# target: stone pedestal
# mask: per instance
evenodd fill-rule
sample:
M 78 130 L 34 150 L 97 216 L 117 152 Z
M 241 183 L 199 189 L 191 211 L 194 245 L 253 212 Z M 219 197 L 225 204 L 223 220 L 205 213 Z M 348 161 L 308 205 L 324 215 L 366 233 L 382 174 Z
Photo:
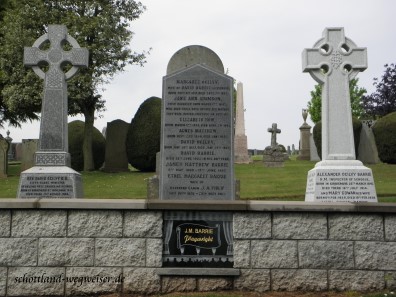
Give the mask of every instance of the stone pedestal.
M 234 144 L 234 163 L 241 164 L 248 164 L 250 161 L 247 148 L 247 136 L 245 135 L 235 135 Z
M 21 173 L 17 196 L 19 198 L 83 198 L 83 190 L 81 174 L 66 166 L 35 166 Z
M 300 147 L 299 154 L 297 158 L 297 160 L 310 160 L 310 132 L 311 126 L 306 123 L 305 123 L 299 128 L 300 130 Z
M 377 202 L 377 199 L 374 181 L 371 169 L 364 166 L 363 163 L 357 160 L 327 160 L 325 161 L 318 162 L 314 168 L 308 172 L 307 186 L 306 188 L 305 201 L 310 202 Z
M 280 150 L 280 148 L 267 147 L 264 151 L 263 156 L 263 162 L 265 167 L 284 167 L 284 163 L 285 159 L 284 153 Z

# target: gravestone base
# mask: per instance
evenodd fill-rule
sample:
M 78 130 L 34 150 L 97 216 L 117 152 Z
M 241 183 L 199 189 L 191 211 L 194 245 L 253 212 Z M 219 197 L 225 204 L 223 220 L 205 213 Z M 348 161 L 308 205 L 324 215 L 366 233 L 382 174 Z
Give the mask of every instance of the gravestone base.
M 266 147 L 263 154 L 263 162 L 265 167 L 284 167 L 285 156 L 284 155 L 278 148 Z
M 363 163 L 357 160 L 325 160 L 317 163 L 313 169 L 308 172 L 307 184 L 305 198 L 305 202 L 378 202 L 372 173 L 371 169 L 364 166 Z
M 246 164 L 250 163 L 250 158 L 248 154 L 247 143 L 247 136 L 245 135 L 235 135 L 234 144 L 234 163 L 239 164 Z
M 156 175 L 149 177 L 147 180 L 147 199 L 159 199 L 159 179 L 158 175 Z
M 21 173 L 20 177 L 20 181 L 18 189 L 17 198 L 83 198 L 83 190 L 81 174 L 74 170 L 66 166 L 35 166 Z

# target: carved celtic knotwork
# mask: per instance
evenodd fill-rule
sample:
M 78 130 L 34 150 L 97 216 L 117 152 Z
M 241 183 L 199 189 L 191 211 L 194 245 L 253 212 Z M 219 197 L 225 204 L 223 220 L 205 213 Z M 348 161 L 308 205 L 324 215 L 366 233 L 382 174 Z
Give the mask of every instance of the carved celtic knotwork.
M 331 56 L 331 64 L 334 69 L 336 69 L 342 64 L 343 60 L 342 55 L 338 52 L 340 51 L 335 50 L 334 51 Z

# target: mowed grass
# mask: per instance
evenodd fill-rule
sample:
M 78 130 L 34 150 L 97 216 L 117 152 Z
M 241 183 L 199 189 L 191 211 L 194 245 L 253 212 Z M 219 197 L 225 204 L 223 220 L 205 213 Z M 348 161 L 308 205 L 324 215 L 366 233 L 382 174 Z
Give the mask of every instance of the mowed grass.
M 249 164 L 235 164 L 235 177 L 240 180 L 240 187 L 241 199 L 273 200 L 294 201 L 303 201 L 304 199 L 307 175 L 308 171 L 315 166 L 315 162 L 305 161 L 299 161 L 294 159 L 285 162 L 285 166 L 281 168 L 270 168 L 264 167 L 262 161 L 257 160 Z M 94 172 L 82 172 L 85 198 L 130 199 L 142 199 L 146 198 L 147 188 L 147 179 L 155 174 L 153 173 L 144 173 L 134 170 L 121 173 L 107 173 L 98 171 Z M 380 164 L 366 166 L 372 168 L 378 197 L 380 202 L 396 202 L 396 165 Z M 10 164 L 9 169 L 8 178 L 0 179 L 0 198 L 15 198 L 19 181 L 20 164 Z

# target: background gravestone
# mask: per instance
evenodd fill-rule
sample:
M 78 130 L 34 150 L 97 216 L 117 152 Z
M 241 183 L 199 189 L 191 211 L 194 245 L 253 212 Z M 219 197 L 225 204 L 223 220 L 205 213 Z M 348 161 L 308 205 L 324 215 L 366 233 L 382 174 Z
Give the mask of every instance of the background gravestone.
M 24 171 L 34 166 L 34 156 L 38 149 L 38 144 L 39 140 L 37 139 L 22 139 L 21 150 L 21 171 Z
M 360 71 L 364 71 L 367 67 L 367 48 L 358 48 L 353 41 L 345 37 L 343 28 L 326 28 L 323 33 L 323 37 L 314 44 L 313 48 L 305 49 L 302 54 L 303 62 L 303 71 L 308 73 L 317 81 L 323 84 L 322 91 L 322 161 L 317 163 L 308 173 L 305 201 L 342 202 L 377 202 L 377 198 L 371 169 L 363 166 L 362 162 L 356 160 L 354 142 L 350 101 L 349 81 L 357 76 Z
M 235 155 L 234 159 L 236 164 L 246 164 L 250 162 L 250 159 L 248 153 L 247 137 L 245 133 L 244 107 L 243 94 L 243 85 L 240 81 L 237 85 L 237 94 L 236 107 L 235 126 L 235 130 L 234 147 Z
M 297 160 L 310 160 L 310 132 L 311 126 L 307 124 L 306 120 L 308 115 L 308 111 L 305 109 L 302 110 L 302 114 L 304 121 L 304 122 L 300 128 L 300 147 L 299 154 L 297 158 Z
M 314 141 L 313 135 L 314 134 L 310 133 L 310 137 L 309 141 L 310 145 L 310 161 L 320 161 L 320 157 L 317 151 L 317 149 L 316 145 Z
M 380 161 L 374 135 L 371 128 L 371 122 L 366 121 L 362 121 L 362 129 L 361 131 L 358 152 L 358 159 L 364 163 L 369 164 L 375 164 L 380 163 Z
M 118 119 L 111 122 L 107 123 L 106 134 L 106 142 L 105 159 L 104 172 L 119 172 L 128 171 L 128 161 L 126 149 L 126 141 L 128 130 L 130 124 Z
M 0 178 L 5 178 L 7 177 L 8 153 L 9 147 L 10 145 L 6 139 L 0 134 Z
M 167 73 L 163 80 L 163 97 L 161 134 L 160 180 L 160 199 L 217 200 L 231 200 L 235 198 L 233 161 L 233 103 L 232 99 L 233 79 L 224 74 L 224 68 L 220 59 L 212 50 L 201 46 L 188 46 L 175 53 L 168 64 Z M 180 211 L 164 212 L 164 234 L 163 267 L 233 267 L 233 247 L 232 214 L 220 212 Z
M 276 135 L 281 133 L 281 130 L 277 128 L 277 124 L 273 123 L 271 128 L 266 129 L 271 135 L 271 145 L 266 147 L 263 153 L 263 163 L 265 167 L 284 167 L 285 155 L 282 151 L 281 147 L 278 145 L 276 140 L 277 136 Z
M 37 39 L 32 47 L 25 47 L 24 54 L 24 64 L 32 68 L 37 75 L 44 80 L 44 88 L 41 115 L 39 146 L 35 156 L 35 166 L 21 173 L 17 196 L 19 198 L 75 198 L 83 196 L 81 175 L 77 172 L 70 168 L 70 154 L 68 153 L 67 92 L 66 80 L 72 78 L 77 72 L 79 68 L 88 66 L 88 50 L 80 48 L 76 40 L 68 34 L 65 25 L 48 25 L 48 32 Z M 64 74 L 61 65 L 67 61 L 73 66 Z M 67 41 L 73 48 L 64 52 L 62 45 Z M 51 47 L 45 51 L 39 48 L 49 41 Z M 39 66 L 44 63 L 48 64 L 48 70 L 44 73 Z

